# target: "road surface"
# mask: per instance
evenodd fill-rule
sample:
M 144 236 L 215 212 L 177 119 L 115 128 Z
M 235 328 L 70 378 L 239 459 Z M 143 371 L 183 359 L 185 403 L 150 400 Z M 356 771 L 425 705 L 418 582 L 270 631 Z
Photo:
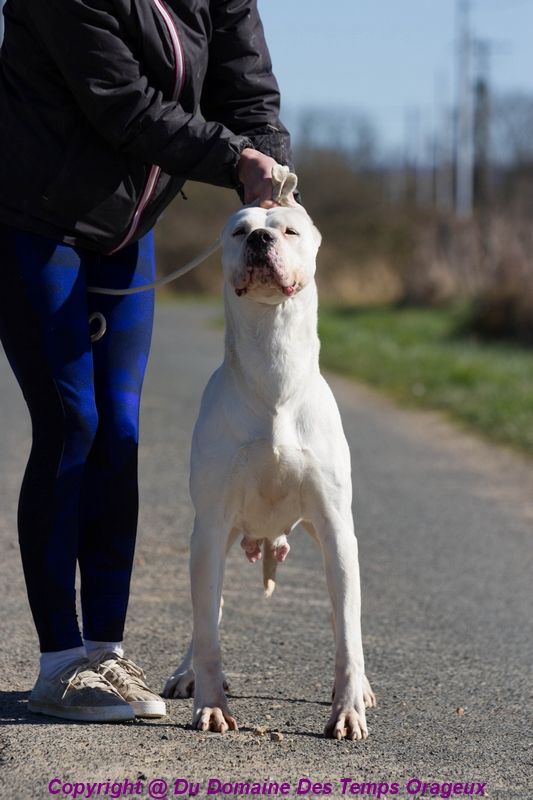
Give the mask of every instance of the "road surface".
M 2 354 L 0 361 L 1 413 L 0 535 L 1 539 L 0 798 L 86 797 L 148 795 L 154 778 L 167 780 L 170 798 L 198 790 L 197 796 L 242 796 L 247 780 L 258 794 L 264 780 L 290 784 L 287 796 L 343 796 L 419 797 L 423 782 L 430 783 L 427 796 L 446 796 L 446 784 L 473 784 L 478 796 L 507 799 L 532 797 L 533 734 L 526 704 L 531 681 L 533 478 L 531 462 L 475 439 L 432 414 L 401 410 L 372 392 L 344 379 L 331 378 L 352 452 L 355 514 L 362 570 L 363 630 L 368 674 L 378 697 L 378 708 L 369 713 L 370 738 L 364 743 L 334 742 L 322 738 L 333 674 L 333 653 L 327 597 L 319 555 L 304 531 L 295 531 L 289 560 L 278 570 L 279 583 L 271 602 L 262 598 L 260 566 L 248 564 L 238 547 L 228 560 L 222 638 L 226 669 L 231 685 L 231 705 L 241 731 L 221 736 L 190 731 L 191 700 L 169 702 L 168 719 L 111 725 L 74 724 L 28 715 L 25 703 L 36 676 L 37 646 L 24 588 L 15 530 L 17 495 L 29 447 L 29 423 L 21 395 Z M 161 688 L 183 652 L 190 633 L 187 551 L 192 514 L 187 488 L 189 443 L 201 392 L 223 349 L 219 305 L 167 302 L 158 305 L 153 348 L 143 396 L 140 461 L 141 519 L 126 640 L 127 654 L 143 665 L 153 687 Z M 164 784 L 152 784 L 150 794 L 162 797 Z

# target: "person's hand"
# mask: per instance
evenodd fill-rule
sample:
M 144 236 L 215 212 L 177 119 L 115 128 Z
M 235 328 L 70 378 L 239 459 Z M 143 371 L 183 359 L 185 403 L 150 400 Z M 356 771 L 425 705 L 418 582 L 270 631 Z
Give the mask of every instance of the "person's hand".
M 252 203 L 258 200 L 260 207 L 269 208 L 279 204 L 272 200 L 273 187 L 272 182 L 272 170 L 277 162 L 272 158 L 252 148 L 244 148 L 241 154 L 237 169 L 238 177 L 244 188 L 244 203 Z M 297 205 L 291 193 L 287 201 L 292 205 Z

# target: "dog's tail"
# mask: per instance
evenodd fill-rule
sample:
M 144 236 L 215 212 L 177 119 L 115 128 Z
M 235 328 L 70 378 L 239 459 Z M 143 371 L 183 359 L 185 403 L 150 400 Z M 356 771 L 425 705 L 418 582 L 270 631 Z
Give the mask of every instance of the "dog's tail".
M 265 598 L 270 598 L 274 591 L 276 584 L 276 574 L 277 562 L 273 554 L 271 544 L 267 538 L 263 543 L 263 556 L 262 560 L 263 568 L 263 576 L 264 594 Z

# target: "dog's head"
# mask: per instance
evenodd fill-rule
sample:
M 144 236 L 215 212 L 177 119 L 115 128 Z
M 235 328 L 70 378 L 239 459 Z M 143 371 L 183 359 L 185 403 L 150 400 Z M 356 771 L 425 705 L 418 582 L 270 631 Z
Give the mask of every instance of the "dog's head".
M 271 208 L 249 207 L 241 209 L 231 216 L 222 233 L 222 262 L 225 281 L 237 296 L 246 296 L 260 303 L 278 304 L 293 297 L 312 280 L 315 272 L 315 259 L 321 240 L 320 234 L 302 206 L 280 207 Z

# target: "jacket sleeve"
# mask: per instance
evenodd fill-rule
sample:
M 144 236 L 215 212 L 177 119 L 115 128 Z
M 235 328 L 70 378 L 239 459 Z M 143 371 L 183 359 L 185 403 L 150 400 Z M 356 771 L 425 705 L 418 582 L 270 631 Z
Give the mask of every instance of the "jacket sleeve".
M 185 176 L 190 179 L 231 187 L 236 185 L 235 170 L 242 147 L 246 145 L 246 138 L 233 133 L 219 121 L 206 122 L 202 114 L 187 113 L 178 102 L 165 101 L 161 92 L 151 86 L 128 44 L 120 23 L 113 11 L 113 0 L 40 0 L 27 3 L 38 34 L 82 111 L 94 128 L 114 149 L 130 153 L 142 161 L 159 165 L 167 173 Z
M 271 60 L 257 6 L 257 0 L 211 0 L 212 37 L 209 52 L 209 63 L 202 96 L 202 110 L 206 119 L 218 121 L 238 134 L 247 135 L 252 141 L 255 148 L 274 158 L 280 163 L 293 167 L 289 133 L 279 119 L 280 97 L 278 85 L 272 70 Z

